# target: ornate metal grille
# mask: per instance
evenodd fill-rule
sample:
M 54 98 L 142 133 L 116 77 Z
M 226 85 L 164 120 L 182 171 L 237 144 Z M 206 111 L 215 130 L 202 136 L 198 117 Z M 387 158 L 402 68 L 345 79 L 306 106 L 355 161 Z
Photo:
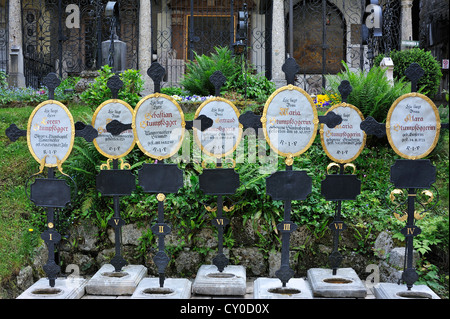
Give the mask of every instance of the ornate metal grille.
M 8 72 L 8 15 L 8 0 L 0 0 L 0 71 Z
M 246 2 L 249 18 L 248 43 L 250 48 L 248 55 L 250 61 L 258 73 L 266 72 L 266 51 L 270 49 L 270 33 L 267 26 L 271 20 L 271 1 L 263 0 L 177 0 L 166 1 L 152 1 L 152 51 L 157 57 L 158 62 L 162 64 L 167 72 L 163 85 L 178 85 L 185 71 L 185 63 L 194 58 L 194 51 L 198 54 L 210 54 L 216 46 L 227 46 L 231 48 L 236 39 L 236 26 L 238 19 L 238 13 Z
M 345 61 L 353 69 L 368 69 L 372 58 L 379 53 L 389 52 L 394 49 L 399 49 L 400 35 L 400 1 L 379 0 L 379 3 L 383 10 L 383 38 L 370 38 L 367 45 L 363 40 L 361 34 L 361 25 L 365 23 L 366 16 L 365 9 L 369 1 L 361 0 L 343 0 L 339 1 L 315 0 L 293 0 L 293 24 L 292 28 L 293 38 L 293 47 L 290 48 L 289 8 L 291 0 L 285 0 L 286 42 L 286 52 L 293 55 L 300 67 L 300 73 L 297 77 L 296 84 L 311 93 L 319 94 L 326 85 L 325 75 L 338 73 L 341 69 L 341 61 Z
M 101 68 L 102 62 L 101 42 L 109 39 L 110 34 L 109 21 L 104 15 L 104 10 L 107 0 L 22 0 L 22 15 L 25 76 L 27 86 L 39 87 L 44 76 L 50 72 L 55 72 L 61 77 L 80 74 L 81 71 Z M 139 0 L 126 1 L 118 0 L 120 7 L 120 20 L 118 30 L 119 39 L 127 43 L 127 68 L 137 68 L 138 37 L 139 21 Z M 79 27 L 67 24 L 67 19 L 73 11 L 67 9 L 69 5 L 74 5 L 79 11 Z

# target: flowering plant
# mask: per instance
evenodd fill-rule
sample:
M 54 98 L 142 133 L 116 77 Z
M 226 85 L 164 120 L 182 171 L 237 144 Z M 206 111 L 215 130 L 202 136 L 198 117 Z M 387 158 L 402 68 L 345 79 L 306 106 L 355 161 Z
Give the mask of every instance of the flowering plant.
M 172 98 L 178 102 L 203 102 L 209 99 L 214 97 L 212 95 L 206 96 L 200 96 L 196 95 L 188 96 L 172 95 Z
M 318 107 L 329 107 L 331 104 L 331 102 L 328 96 L 329 95 L 324 95 L 320 94 L 315 97 L 314 102 L 317 108 Z

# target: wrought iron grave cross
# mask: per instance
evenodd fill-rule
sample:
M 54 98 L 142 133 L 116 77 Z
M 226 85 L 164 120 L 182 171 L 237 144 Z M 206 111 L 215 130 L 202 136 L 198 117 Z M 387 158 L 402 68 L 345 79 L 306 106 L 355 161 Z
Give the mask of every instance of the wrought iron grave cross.
M 29 118 L 27 130 L 22 130 L 12 123 L 5 131 L 8 138 L 13 142 L 22 136 L 26 136 L 29 149 L 34 158 L 40 165 L 39 172 L 30 176 L 26 184 L 26 189 L 31 178 L 41 175 L 46 167 L 48 167 L 47 178 L 37 178 L 30 186 L 30 193 L 29 198 L 35 205 L 47 208 L 47 228 L 41 235 L 48 248 L 48 259 L 43 268 L 49 280 L 49 285 L 53 287 L 60 271 L 60 266 L 55 254 L 55 250 L 61 239 L 61 235 L 57 232 L 55 209 L 65 207 L 71 200 L 71 188 L 62 177 L 65 176 L 74 182 L 72 178 L 63 172 L 62 165 L 69 155 L 73 147 L 74 137 L 82 137 L 91 143 L 97 135 L 97 131 L 93 127 L 80 122 L 74 124 L 72 116 L 67 108 L 61 103 L 54 100 L 54 92 L 61 82 L 55 73 L 50 73 L 44 78 L 43 83 L 48 89 L 49 100 L 40 103 L 33 111 Z M 51 135 L 54 142 L 49 145 L 45 142 L 49 137 L 47 132 L 59 132 L 63 133 Z M 61 175 L 57 177 L 55 173 L 55 166 Z M 36 132 L 41 134 L 34 134 Z

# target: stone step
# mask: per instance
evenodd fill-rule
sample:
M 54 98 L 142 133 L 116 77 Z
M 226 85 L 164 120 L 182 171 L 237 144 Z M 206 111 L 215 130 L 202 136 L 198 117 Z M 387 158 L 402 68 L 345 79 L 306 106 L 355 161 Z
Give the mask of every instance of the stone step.
M 246 278 L 245 285 L 245 294 L 233 295 L 207 294 L 194 294 L 193 284 L 195 279 L 165 278 L 163 289 L 159 287 L 159 278 L 147 277 L 147 269 L 142 266 L 125 266 L 122 271 L 127 275 L 114 277 L 104 276 L 104 283 L 100 283 L 98 276 L 113 270 L 109 265 L 99 270 L 95 275 L 90 278 L 75 277 L 61 278 L 56 279 L 55 286 L 50 288 L 48 279 L 42 278 L 21 294 L 17 299 L 256 299 L 300 299 L 383 299 L 441 299 L 430 288 L 424 285 L 414 285 L 411 291 L 408 291 L 405 285 L 399 285 L 392 283 L 380 283 L 372 287 L 366 287 L 366 282 L 362 281 L 367 293 L 362 297 L 330 297 L 314 295 L 308 278 L 292 278 L 288 283 L 286 288 L 281 288 L 281 281 L 276 278 Z M 301 293 L 294 291 L 290 292 L 285 289 L 298 289 Z M 125 279 L 121 285 L 116 283 L 121 279 Z

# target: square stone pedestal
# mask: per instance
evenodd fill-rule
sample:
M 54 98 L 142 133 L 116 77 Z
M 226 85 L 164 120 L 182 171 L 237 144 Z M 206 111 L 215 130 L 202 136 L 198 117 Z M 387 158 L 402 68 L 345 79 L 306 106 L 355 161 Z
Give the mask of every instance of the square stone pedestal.
M 202 265 L 198 271 L 194 282 L 192 286 L 194 294 L 207 295 L 226 295 L 230 296 L 233 295 L 242 296 L 246 294 L 246 271 L 244 267 L 237 265 L 232 265 L 225 267 L 224 271 L 220 273 L 215 265 Z
M 309 286 L 308 282 L 301 278 L 291 278 L 286 285 L 286 287 L 282 287 L 282 282 L 277 278 L 259 278 L 254 281 L 254 299 L 312 299 L 313 297 L 311 290 Z
M 406 284 L 399 285 L 395 283 L 379 283 L 373 287 L 373 292 L 377 300 L 378 299 L 440 299 L 440 297 L 431 290 L 428 286 L 424 285 L 414 285 L 408 292 Z
M 168 278 L 164 280 L 164 286 L 161 288 L 159 284 L 159 278 L 143 278 L 131 297 L 131 299 L 188 299 L 191 297 L 191 293 L 192 283 L 187 279 L 182 279 Z
M 332 275 L 332 269 L 314 268 L 308 270 L 307 277 L 311 287 L 314 297 L 337 298 L 366 298 L 367 292 L 365 286 L 356 273 L 352 268 L 338 268 L 336 275 Z
M 50 287 L 48 278 L 42 278 L 40 279 L 21 294 L 16 299 L 80 299 L 84 295 L 85 291 L 85 287 L 87 283 L 87 279 L 79 277 L 70 277 L 61 279 L 57 278 L 55 281 L 55 287 Z
M 131 265 L 123 267 L 121 272 L 115 272 L 114 267 L 110 264 L 105 264 L 100 269 L 88 282 L 86 286 L 86 293 L 93 295 L 132 295 L 139 283 L 147 273 L 147 268 L 141 265 Z

